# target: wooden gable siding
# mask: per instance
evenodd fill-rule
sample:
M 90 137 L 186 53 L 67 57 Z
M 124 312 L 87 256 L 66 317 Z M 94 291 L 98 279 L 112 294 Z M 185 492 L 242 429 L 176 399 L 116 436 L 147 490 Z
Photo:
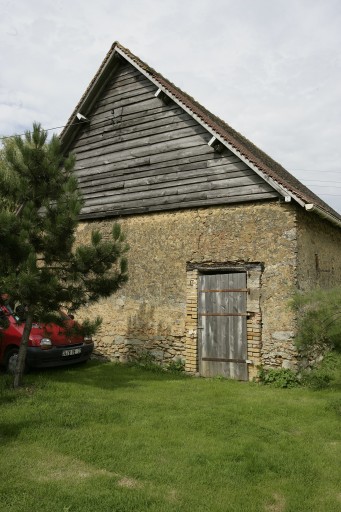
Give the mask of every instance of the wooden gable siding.
M 142 74 L 131 65 L 123 63 L 109 82 L 89 116 L 90 124 L 85 124 L 71 149 L 77 156 L 76 173 L 85 202 L 82 212 L 82 218 L 100 217 L 209 205 L 268 199 L 278 197 L 277 193 L 252 170 L 229 150 L 217 153 L 208 143 L 212 136 L 187 113 L 174 103 L 165 105 L 161 99 L 155 97 L 156 87 Z

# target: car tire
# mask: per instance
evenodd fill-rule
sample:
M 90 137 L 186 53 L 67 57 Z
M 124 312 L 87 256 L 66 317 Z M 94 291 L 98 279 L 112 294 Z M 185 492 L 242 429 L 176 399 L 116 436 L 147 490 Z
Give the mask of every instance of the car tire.
M 14 374 L 18 358 L 19 349 L 18 348 L 14 348 L 12 349 L 11 349 L 7 352 L 6 357 L 5 364 L 6 372 L 13 375 Z

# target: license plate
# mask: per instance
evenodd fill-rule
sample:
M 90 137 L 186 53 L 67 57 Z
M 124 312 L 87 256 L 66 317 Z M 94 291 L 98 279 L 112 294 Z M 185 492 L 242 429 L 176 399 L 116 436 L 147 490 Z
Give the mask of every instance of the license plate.
M 62 355 L 63 357 L 66 356 L 76 355 L 81 353 L 81 348 L 74 348 L 76 349 L 71 349 L 63 350 Z

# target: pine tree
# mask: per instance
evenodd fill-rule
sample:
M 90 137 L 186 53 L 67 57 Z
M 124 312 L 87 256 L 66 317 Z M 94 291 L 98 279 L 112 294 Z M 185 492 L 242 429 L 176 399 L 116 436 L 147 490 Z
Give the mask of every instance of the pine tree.
M 75 245 L 75 233 L 82 205 L 82 200 L 73 171 L 76 159 L 71 155 L 64 157 L 58 137 L 54 136 L 48 142 L 47 133 L 35 122 L 32 132 L 27 131 L 24 137 L 16 136 L 5 141 L 0 160 L 0 291 L 9 293 L 12 300 L 26 305 L 27 315 L 13 384 L 17 388 L 21 383 L 29 337 L 33 321 L 50 321 L 57 318 L 60 309 L 65 308 L 75 311 L 85 304 L 90 304 L 117 291 L 127 280 L 127 261 L 125 255 L 128 249 L 119 225 L 115 224 L 112 233 L 112 239 L 104 241 L 99 231 L 93 231 L 90 245 Z M 100 323 L 85 321 L 88 331 L 93 333 Z

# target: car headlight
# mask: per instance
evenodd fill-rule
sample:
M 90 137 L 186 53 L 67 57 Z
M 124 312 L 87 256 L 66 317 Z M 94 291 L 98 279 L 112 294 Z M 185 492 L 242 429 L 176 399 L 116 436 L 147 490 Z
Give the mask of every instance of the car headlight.
M 84 342 L 88 344 L 91 343 L 92 343 L 92 336 L 84 336 Z
M 43 349 L 50 349 L 52 346 L 52 341 L 48 338 L 42 338 L 40 341 L 40 347 Z

